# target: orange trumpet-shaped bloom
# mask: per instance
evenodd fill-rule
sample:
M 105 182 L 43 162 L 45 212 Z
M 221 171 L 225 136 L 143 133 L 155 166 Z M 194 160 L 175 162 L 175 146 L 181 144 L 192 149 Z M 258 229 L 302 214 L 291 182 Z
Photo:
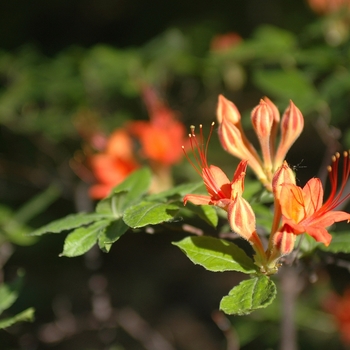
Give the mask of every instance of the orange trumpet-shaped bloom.
M 255 222 L 255 215 L 250 205 L 242 196 L 244 188 L 244 181 L 247 165 L 247 161 L 243 160 L 239 163 L 233 177 L 232 182 L 220 168 L 207 164 L 207 154 L 208 142 L 204 145 L 202 129 L 200 124 L 200 140 L 197 141 L 193 126 L 191 127 L 190 142 L 191 146 L 197 165 L 195 165 L 185 153 L 190 162 L 202 178 L 208 192 L 208 195 L 189 194 L 184 197 L 184 205 L 189 201 L 196 205 L 212 205 L 217 206 L 227 211 L 228 216 L 228 220 L 233 231 L 245 239 L 249 241 L 256 253 L 255 258 L 256 263 L 260 266 L 265 265 L 266 257 L 262 243 L 256 231 Z M 208 139 L 209 140 L 213 130 L 214 122 Z
M 347 182 L 350 175 L 350 168 L 349 153 L 344 151 L 344 160 L 342 176 L 342 182 L 339 190 L 337 193 L 338 177 L 338 171 L 340 154 L 338 153 L 332 158 L 333 164 L 328 168 L 331 187 L 331 192 L 329 198 L 322 205 L 324 193 L 320 179 L 316 178 L 309 180 L 303 188 L 290 183 L 283 184 L 280 193 L 280 204 L 281 208 L 283 225 L 289 227 L 295 235 L 306 233 L 313 237 L 316 241 L 324 243 L 327 247 L 330 243 L 332 238 L 326 228 L 336 222 L 345 221 L 350 221 L 350 214 L 343 211 L 336 210 L 339 205 L 345 200 L 350 197 L 350 193 L 344 194 Z
M 244 182 L 243 182 L 247 165 L 247 161 L 241 161 L 236 170 L 232 181 L 230 181 L 224 172 L 219 167 L 212 165 L 208 165 L 207 160 L 207 149 L 209 140 L 213 130 L 214 122 L 206 145 L 204 147 L 204 143 L 202 129 L 202 125 L 200 125 L 200 139 L 198 142 L 197 140 L 194 126 L 191 127 L 191 134 L 189 134 L 191 147 L 193 152 L 196 164 L 191 161 L 185 152 L 187 158 L 202 178 L 208 192 L 208 195 L 189 194 L 184 197 L 184 205 L 189 201 L 196 205 L 214 205 L 227 210 L 228 206 L 237 194 L 242 194 L 244 187 Z

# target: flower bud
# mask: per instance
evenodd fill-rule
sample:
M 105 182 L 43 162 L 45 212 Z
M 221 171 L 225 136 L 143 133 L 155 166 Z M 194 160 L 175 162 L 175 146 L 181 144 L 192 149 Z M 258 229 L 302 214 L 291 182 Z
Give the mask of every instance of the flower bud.
M 230 123 L 231 123 L 237 126 L 240 122 L 241 118 L 241 116 L 237 108 L 234 103 L 233 103 L 227 99 L 222 95 L 219 95 L 218 103 L 217 108 L 217 119 L 220 125 L 225 117 Z
M 262 154 L 264 162 L 264 167 L 267 172 L 270 172 L 272 168 L 272 164 L 270 148 L 270 139 L 271 131 L 274 119 L 273 113 L 271 109 L 268 104 L 264 100 L 260 100 L 259 105 L 252 110 L 251 117 L 252 123 L 259 140 L 261 146 Z
M 288 225 L 284 225 L 281 229 L 280 231 L 276 232 L 273 238 L 274 238 L 274 242 L 273 249 L 275 253 L 274 256 L 278 252 L 278 257 L 284 256 L 289 254 L 293 251 L 296 238 L 296 236 L 293 232 L 293 231 Z
M 278 128 L 278 126 L 280 122 L 280 115 L 279 111 L 276 106 L 269 98 L 265 97 L 262 99 L 267 103 L 270 108 L 272 112 L 273 117 L 273 121 L 271 130 L 270 141 L 270 151 L 272 159 L 274 158 L 275 154 L 275 147 L 276 139 Z
M 228 207 L 228 219 L 232 230 L 240 236 L 245 239 L 249 241 L 252 235 L 256 229 L 256 221 L 254 212 L 249 203 L 241 196 L 237 195 L 235 199 L 231 203 Z
M 278 168 L 274 175 L 272 182 L 272 187 L 274 195 L 274 197 L 279 201 L 282 184 L 288 183 L 296 185 L 295 176 L 292 170 L 286 161 L 284 161 L 282 165 Z
M 283 162 L 287 153 L 292 145 L 300 135 L 303 129 L 304 125 L 304 119 L 302 114 L 291 100 L 289 106 L 284 113 L 281 122 L 281 138 L 279 146 L 276 155 L 274 164 L 274 168 L 277 169 Z

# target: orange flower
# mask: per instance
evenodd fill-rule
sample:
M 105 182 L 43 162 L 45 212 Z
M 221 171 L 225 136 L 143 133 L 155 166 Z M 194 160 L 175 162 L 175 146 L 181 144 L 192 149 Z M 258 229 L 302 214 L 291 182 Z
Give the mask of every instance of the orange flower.
M 144 91 L 144 99 L 149 113 L 150 121 L 134 121 L 129 124 L 129 129 L 131 133 L 139 139 L 141 146 L 141 151 L 143 157 L 163 165 L 169 166 L 180 161 L 183 155 L 181 148 L 185 141 L 186 130 L 183 124 L 177 120 L 175 112 L 170 109 L 162 102 L 151 88 L 146 88 Z
M 130 137 L 124 129 L 117 129 L 110 137 L 107 142 L 106 148 L 104 152 L 99 154 L 93 155 L 89 158 L 90 167 L 98 183 L 90 187 L 89 192 L 90 196 L 95 199 L 100 199 L 106 197 L 114 187 L 120 183 L 133 171 L 139 167 L 133 156 L 132 149 L 132 141 Z
M 326 202 L 322 205 L 324 193 L 320 179 L 316 178 L 309 180 L 303 188 L 291 183 L 287 183 L 283 184 L 280 192 L 280 203 L 282 215 L 282 220 L 284 228 L 289 231 L 291 229 L 294 235 L 307 233 L 317 241 L 323 243 L 327 246 L 330 244 L 332 237 L 326 229 L 334 223 L 341 221 L 350 220 L 350 214 L 343 211 L 334 210 L 345 200 L 350 197 L 350 193 L 343 195 L 350 172 L 349 152 L 344 152 L 344 161 L 341 186 L 337 194 L 338 174 L 338 170 L 340 154 L 338 152 L 332 159 L 333 165 L 328 168 L 331 185 L 331 192 L 329 197 Z
M 191 161 L 185 152 L 186 156 L 197 172 L 202 178 L 208 192 L 208 195 L 189 194 L 184 197 L 184 205 L 189 201 L 196 205 L 215 205 L 227 211 L 230 203 L 238 194 L 242 194 L 244 187 L 244 182 L 245 172 L 247 165 L 247 161 L 241 161 L 237 168 L 232 181 L 230 181 L 224 172 L 219 167 L 212 165 L 208 165 L 207 160 L 207 153 L 208 143 L 214 127 L 214 123 L 212 123 L 211 131 L 205 146 L 202 130 L 202 125 L 200 125 L 200 138 L 198 142 L 195 133 L 195 127 L 191 125 L 190 143 L 197 165 Z
M 191 128 L 190 141 L 195 160 L 197 164 L 196 166 L 185 153 L 189 161 L 203 180 L 209 195 L 188 194 L 184 198 L 184 205 L 189 201 L 196 205 L 213 205 L 221 208 L 228 212 L 228 220 L 233 231 L 248 241 L 256 252 L 255 259 L 256 263 L 260 266 L 264 265 L 266 258 L 263 246 L 259 237 L 256 231 L 255 222 L 255 215 L 250 205 L 242 196 L 244 189 L 244 181 L 247 165 L 247 161 L 243 160 L 239 163 L 233 177 L 231 182 L 226 175 L 220 168 L 207 163 L 207 155 L 208 143 L 213 130 L 214 123 L 212 123 L 211 132 L 205 145 L 202 130 L 202 125 L 200 125 L 200 138 L 197 142 L 194 125 Z
M 251 114 L 252 123 L 259 140 L 262 152 L 262 159 L 253 146 L 246 137 L 241 124 L 241 117 L 235 105 L 220 94 L 217 109 L 217 118 L 220 124 L 219 129 L 219 134 L 221 143 L 226 151 L 241 159 L 247 159 L 249 165 L 266 188 L 272 192 L 272 180 L 274 172 L 281 166 L 288 151 L 303 130 L 304 122 L 302 114 L 292 101 L 284 113 L 280 123 L 280 116 L 276 106 L 266 97 L 260 101 L 259 105 L 254 108 Z M 279 122 L 281 130 L 281 139 L 276 150 L 275 145 L 277 130 Z

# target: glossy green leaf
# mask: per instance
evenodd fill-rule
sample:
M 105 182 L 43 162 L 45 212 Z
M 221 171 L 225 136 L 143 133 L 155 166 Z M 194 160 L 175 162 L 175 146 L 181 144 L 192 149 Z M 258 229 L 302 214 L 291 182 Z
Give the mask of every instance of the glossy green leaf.
M 119 218 L 106 227 L 101 234 L 98 241 L 99 242 L 99 246 L 103 251 L 108 252 L 110 249 L 113 243 L 117 241 L 129 228 L 124 222 L 121 217 Z
M 92 247 L 97 241 L 100 235 L 105 228 L 110 224 L 110 220 L 100 220 L 86 227 L 77 228 L 72 232 L 68 235 L 65 241 L 63 251 L 60 255 L 61 256 L 73 257 L 77 256 L 82 255 L 92 248 Z
M 97 203 L 96 208 L 96 213 L 103 215 L 110 216 L 114 218 L 120 218 L 123 214 L 123 204 L 125 200 L 125 196 L 126 196 L 128 192 L 126 191 L 121 191 L 117 193 L 112 193 L 109 197 L 105 198 Z
M 97 204 L 96 209 L 96 213 L 113 216 L 115 218 L 119 218 L 124 214 L 125 209 L 139 201 L 142 196 L 147 192 L 151 183 L 151 171 L 147 168 L 143 168 L 134 172 L 129 176 L 121 183 L 112 190 L 110 195 L 106 198 L 102 200 Z
M 220 309 L 227 314 L 231 315 L 235 314 L 240 315 L 248 314 L 260 308 L 264 308 L 271 304 L 276 296 L 276 285 L 272 282 L 270 278 L 264 275 L 261 275 L 251 279 L 242 281 L 240 284 L 232 289 L 227 296 L 223 297 L 220 304 Z
M 257 268 L 252 259 L 248 257 L 244 251 L 234 244 L 224 240 L 205 236 L 197 236 L 193 237 L 187 237 L 181 241 L 173 243 L 175 245 L 179 247 L 188 257 L 193 263 L 198 264 L 210 271 L 218 272 L 225 271 L 237 271 L 249 274 L 257 272 Z
M 318 248 L 324 251 L 327 251 L 333 253 L 350 253 L 350 232 L 343 232 L 341 233 L 332 233 L 332 240 L 329 246 L 327 247 L 323 244 L 318 245 Z
M 175 204 L 170 203 L 170 204 L 163 203 L 149 202 L 144 201 L 136 205 L 131 207 L 126 210 L 123 218 L 126 224 L 132 228 L 143 227 L 147 225 L 152 225 L 159 224 L 165 222 L 170 221 L 174 218 L 180 208 Z
M 34 319 L 34 312 L 35 312 L 34 308 L 29 308 L 12 317 L 0 320 L 0 329 L 3 329 L 9 327 L 14 324 L 20 322 L 32 322 Z
M 117 210 L 118 212 L 122 212 L 128 207 L 136 203 L 148 190 L 150 186 L 151 182 L 151 171 L 147 168 L 143 168 L 134 172 L 124 181 L 113 189 L 112 193 L 117 194 L 123 192 L 124 194 L 122 198 L 116 203 L 114 210 Z
M 191 211 L 197 215 L 211 226 L 216 227 L 218 223 L 218 216 L 217 211 L 213 206 L 207 205 L 198 206 L 191 203 L 187 203 L 186 205 L 186 209 Z
M 100 219 L 106 218 L 106 215 L 99 214 L 93 213 L 79 213 L 75 214 L 71 214 L 61 219 L 56 220 L 38 229 L 31 233 L 31 235 L 38 236 L 48 233 L 58 233 L 66 230 L 70 230 L 78 227 L 90 224 L 95 221 L 102 220 Z

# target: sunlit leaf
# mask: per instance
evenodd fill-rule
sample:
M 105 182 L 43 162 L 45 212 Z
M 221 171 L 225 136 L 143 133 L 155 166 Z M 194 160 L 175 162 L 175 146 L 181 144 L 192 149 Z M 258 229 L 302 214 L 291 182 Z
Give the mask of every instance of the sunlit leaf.
M 218 214 L 217 209 L 212 206 L 208 205 L 197 206 L 189 202 L 186 205 L 185 209 L 197 215 L 203 220 L 207 222 L 210 226 L 216 227 L 218 223 Z
M 68 235 L 65 241 L 63 251 L 60 255 L 61 256 L 73 257 L 77 256 L 82 255 L 92 248 L 92 247 L 97 241 L 100 235 L 105 228 L 110 224 L 110 220 L 100 220 L 86 227 L 83 227 L 76 229 Z
M 227 241 L 207 236 L 202 236 L 198 237 L 187 237 L 181 241 L 173 243 L 183 251 L 193 263 L 198 264 L 210 271 L 237 271 L 249 274 L 257 272 L 257 268 L 252 259 L 248 257 L 244 251 L 236 245 Z
M 113 211 L 117 211 L 118 213 L 122 213 L 128 207 L 138 202 L 141 197 L 147 192 L 151 183 L 151 171 L 147 168 L 143 168 L 134 172 L 124 181 L 113 189 L 112 193 L 117 194 L 122 192 L 124 195 L 115 203 L 113 207 Z
M 38 229 L 30 234 L 36 236 L 42 235 L 48 233 L 58 233 L 66 230 L 70 230 L 82 226 L 87 225 L 93 222 L 106 218 L 106 215 L 99 214 L 93 213 L 86 213 L 80 212 L 82 213 L 72 214 L 67 216 L 61 219 L 56 220 Z
M 227 314 L 234 315 L 232 314 L 241 315 L 248 314 L 260 308 L 264 308 L 271 304 L 276 296 L 276 287 L 269 277 L 261 275 L 251 279 L 243 281 L 237 286 L 232 289 L 227 296 L 223 297 L 220 304 L 220 309 Z
M 123 219 L 127 225 L 133 228 L 142 227 L 148 225 L 152 225 L 159 224 L 163 222 L 171 221 L 175 216 L 180 208 L 175 204 L 170 203 L 170 204 L 163 203 L 149 202 L 144 201 L 136 205 L 131 207 L 126 210 Z
M 129 228 L 120 217 L 119 219 L 118 219 L 114 221 L 103 230 L 99 238 L 99 246 L 103 251 L 108 252 L 110 249 L 113 243 L 117 241 Z

